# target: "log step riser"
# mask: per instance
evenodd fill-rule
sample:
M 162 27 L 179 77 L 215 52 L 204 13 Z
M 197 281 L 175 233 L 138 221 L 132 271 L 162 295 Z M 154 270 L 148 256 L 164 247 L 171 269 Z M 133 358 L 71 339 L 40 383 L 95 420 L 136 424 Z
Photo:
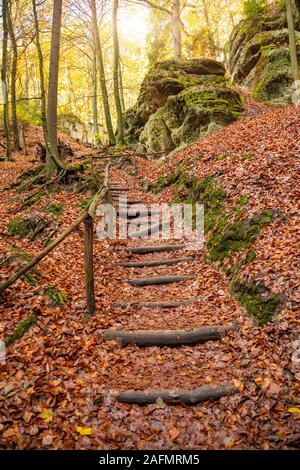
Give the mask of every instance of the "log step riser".
M 195 278 L 195 276 L 191 275 L 189 276 L 168 276 L 153 278 L 136 279 L 128 280 L 128 283 L 134 287 L 140 287 L 154 285 L 163 285 L 182 282 L 189 280 L 191 280 Z
M 217 387 L 203 386 L 193 390 L 180 390 L 177 395 L 173 392 L 168 390 L 146 391 L 147 392 L 139 391 L 132 391 L 132 390 L 119 393 L 116 398 L 120 402 L 130 404 L 134 404 L 142 406 L 156 403 L 160 399 L 165 403 L 171 405 L 178 405 L 182 404 L 191 405 L 195 405 L 199 403 L 211 400 L 217 400 L 222 397 L 229 396 L 237 392 L 237 388 L 232 384 L 228 383 L 229 384 L 222 384 Z
M 167 252 L 175 251 L 187 248 L 187 245 L 183 244 L 179 244 L 181 245 L 168 245 L 158 246 L 146 247 L 132 248 L 128 248 L 124 251 L 126 251 L 132 254 L 145 254 Z
M 170 260 L 153 261 L 143 262 L 131 262 L 115 263 L 115 266 L 121 267 L 132 268 L 156 267 L 161 266 L 170 266 L 186 262 L 189 262 L 194 261 L 194 257 L 188 257 L 186 258 L 182 258 Z
M 141 347 L 146 347 L 157 346 L 161 347 L 165 346 L 172 347 L 176 347 L 186 345 L 191 345 L 202 344 L 211 341 L 216 341 L 221 340 L 225 333 L 225 330 L 218 327 L 204 327 L 193 330 L 168 330 L 148 331 L 150 330 L 140 331 L 112 330 L 108 330 L 104 333 L 103 337 L 105 341 L 114 340 L 118 342 L 121 347 L 129 345 L 135 345 Z

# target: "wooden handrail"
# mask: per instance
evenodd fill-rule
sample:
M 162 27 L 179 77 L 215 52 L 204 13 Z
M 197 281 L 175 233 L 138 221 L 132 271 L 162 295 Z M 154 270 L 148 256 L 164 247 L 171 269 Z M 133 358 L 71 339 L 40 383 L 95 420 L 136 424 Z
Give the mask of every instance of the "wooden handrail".
M 10 277 L 9 279 L 0 285 L 0 295 L 9 287 L 15 283 L 18 279 L 30 270 L 43 259 L 64 240 L 83 222 L 85 222 L 85 268 L 86 290 L 88 313 L 93 315 L 95 312 L 95 299 L 93 289 L 90 288 L 94 281 L 93 276 L 93 220 L 96 209 L 100 202 L 110 199 L 109 192 L 109 174 L 110 164 L 107 164 L 105 171 L 104 183 L 85 210 L 57 239 L 52 242 L 34 258 Z M 92 302 L 92 296 L 94 300 L 94 306 Z
M 109 177 L 110 163 L 106 167 L 103 188 L 95 195 L 84 220 L 84 251 L 85 273 L 85 286 L 87 310 L 87 316 L 94 316 L 96 313 L 96 307 L 94 287 L 94 278 L 93 255 L 94 218 L 95 212 L 98 206 L 101 202 L 107 202 L 111 200 L 109 188 Z

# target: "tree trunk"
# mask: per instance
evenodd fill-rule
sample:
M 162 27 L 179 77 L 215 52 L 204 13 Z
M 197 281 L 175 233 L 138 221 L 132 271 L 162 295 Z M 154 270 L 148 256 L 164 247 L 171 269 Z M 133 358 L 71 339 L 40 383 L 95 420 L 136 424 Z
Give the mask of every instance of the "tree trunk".
M 113 76 L 114 92 L 115 104 L 117 116 L 117 144 L 123 144 L 124 142 L 123 117 L 119 85 L 119 66 L 120 66 L 118 33 L 117 20 L 118 8 L 119 0 L 113 0 L 113 47 L 114 51 L 113 64 Z
M 292 72 L 296 87 L 297 92 L 300 87 L 300 77 L 298 65 L 297 52 L 295 34 L 294 20 L 292 11 L 292 7 L 291 0 L 286 0 L 286 9 L 288 25 L 289 35 L 290 56 L 291 58 Z
M 175 60 L 179 62 L 182 58 L 182 46 L 181 37 L 180 16 L 180 0 L 173 0 L 172 5 L 172 26 L 173 44 Z
M 214 34 L 211 29 L 211 26 L 212 22 L 210 21 L 208 9 L 207 2 L 206 0 L 202 0 L 203 7 L 204 11 L 204 14 L 206 25 L 208 32 L 208 39 L 211 58 L 216 58 L 216 44 L 214 38 Z
M 46 93 L 44 71 L 44 62 L 40 40 L 39 27 L 36 5 L 36 0 L 32 0 L 33 12 L 35 28 L 35 37 L 38 56 L 40 83 L 41 105 L 41 118 L 45 143 L 47 152 L 46 153 L 46 164 L 47 180 L 51 179 L 50 174 L 55 171 L 57 167 L 63 169 L 64 169 L 64 165 L 60 161 L 57 155 L 53 150 L 51 144 L 49 140 L 49 126 L 47 117 L 46 100 Z
M 24 61 L 25 75 L 24 92 L 24 96 L 26 100 L 25 103 L 24 107 L 28 110 L 29 106 L 28 107 L 29 100 L 28 102 L 29 94 L 29 79 L 30 81 L 29 75 L 29 71 L 27 55 L 25 53 L 24 55 Z
M 51 150 L 58 159 L 57 132 L 57 112 L 58 90 L 59 61 L 60 51 L 61 28 L 62 8 L 62 0 L 54 0 L 53 9 L 52 27 L 49 74 L 48 91 L 48 104 L 47 115 L 48 137 L 48 144 Z M 56 171 L 56 164 L 52 157 L 51 153 L 47 150 L 46 163 L 46 175 L 47 179 L 50 179 Z
M 66 75 L 67 93 L 67 97 L 69 109 L 72 113 L 75 109 L 75 97 L 71 79 L 69 69 L 68 63 L 66 59 L 65 60 L 64 62 Z
M 125 107 L 124 91 L 123 86 L 122 72 L 120 60 L 119 61 L 119 85 L 120 95 L 121 101 L 122 113 L 124 113 L 126 108 Z
M 6 142 L 6 161 L 12 161 L 12 156 L 10 135 L 9 120 L 8 92 L 7 89 L 7 54 L 8 32 L 8 26 L 7 22 L 8 10 L 8 0 L 3 0 L 2 12 L 3 24 L 3 30 L 2 53 L 1 78 L 2 87 L 3 105 L 3 118 L 5 130 Z
M 39 26 L 36 5 L 36 0 L 32 0 L 33 11 L 35 28 L 35 37 L 38 56 L 40 81 L 41 106 L 41 118 L 44 136 L 45 142 L 47 146 L 48 138 L 47 118 L 46 113 L 46 95 L 45 86 L 44 67 L 44 63 L 41 45 L 40 42 Z
M 96 312 L 95 298 L 94 285 L 94 279 L 93 256 L 93 218 L 91 215 L 87 214 L 84 221 L 84 244 L 85 276 L 85 286 L 87 309 L 87 314 L 93 316 Z
M 98 64 L 99 74 L 102 96 L 103 106 L 105 118 L 108 137 L 110 144 L 115 144 L 115 138 L 112 125 L 110 110 L 108 95 L 106 84 L 104 65 L 101 45 L 99 32 L 97 15 L 96 6 L 95 0 L 90 0 L 90 6 L 92 14 L 92 22 L 94 38 L 95 46 L 98 60 Z
M 95 50 L 93 54 L 92 69 L 92 80 L 93 86 L 92 103 L 93 125 L 93 136 L 95 148 L 101 146 L 101 141 L 99 128 L 98 117 L 97 95 L 97 58 Z
M 13 52 L 11 74 L 11 108 L 12 122 L 14 141 L 14 149 L 18 151 L 21 149 L 20 144 L 19 137 L 17 116 L 16 103 L 16 87 L 17 69 L 18 55 L 17 44 L 12 23 L 10 11 L 8 9 L 7 14 L 7 25 Z
M 23 122 L 19 127 L 18 132 L 19 130 L 19 140 L 21 149 L 23 154 L 26 156 L 28 155 L 28 151 L 26 142 L 25 133 L 25 125 Z

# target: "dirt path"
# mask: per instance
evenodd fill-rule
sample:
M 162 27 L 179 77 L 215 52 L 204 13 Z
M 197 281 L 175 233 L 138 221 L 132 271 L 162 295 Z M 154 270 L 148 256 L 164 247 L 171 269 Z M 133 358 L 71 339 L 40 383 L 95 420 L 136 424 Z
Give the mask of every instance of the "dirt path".
M 85 307 L 84 290 L 82 230 L 80 229 L 40 265 L 44 275 L 41 286 L 31 287 L 23 280 L 8 291 L 0 307 L 2 332 L 8 332 L 35 307 L 40 311 L 37 324 L 7 351 L 7 364 L 1 366 L 0 401 L 2 415 L 0 424 L 1 448 L 126 449 L 277 449 L 297 446 L 299 428 L 296 414 L 288 410 L 297 405 L 298 387 L 293 378 L 291 367 L 291 348 L 282 323 L 274 322 L 263 328 L 256 326 L 230 294 L 230 287 L 224 273 L 205 261 L 204 251 L 130 255 L 124 249 L 134 245 L 146 245 L 142 241 L 135 243 L 124 240 L 95 241 L 95 284 L 98 315 L 87 323 L 82 322 Z M 122 347 L 115 341 L 103 341 L 103 333 L 110 328 L 131 330 L 190 329 L 216 325 L 236 327 L 221 340 L 173 348 L 153 346 L 144 348 L 133 345 Z M 127 390 L 168 389 L 177 394 L 179 388 L 192 389 L 204 386 L 214 386 L 232 381 L 239 390 L 229 396 L 191 406 L 181 405 L 169 406 L 160 401 L 144 407 L 115 402 L 114 393 Z M 131 188 L 128 197 L 150 203 L 159 201 L 149 194 L 142 191 L 139 181 L 114 167 L 111 178 Z M 177 275 L 191 274 L 195 277 L 184 282 L 157 286 L 133 287 L 125 280 L 135 278 Z M 160 266 L 141 268 L 116 267 L 114 263 L 159 260 L 193 255 L 194 260 L 170 266 Z M 49 306 L 42 293 L 48 284 L 55 284 L 65 289 L 70 301 L 63 307 Z M 116 302 L 145 303 L 163 301 L 184 301 L 197 298 L 194 302 L 182 305 L 177 308 L 115 307 Z M 64 223 L 69 223 L 79 211 L 77 195 L 55 195 L 65 208 Z M 152 164 L 140 161 L 138 170 L 151 172 Z M 3 219 L 1 227 L 4 248 L 7 244 Z M 42 413 L 51 410 L 51 419 L 46 423 Z M 89 435 L 81 435 L 78 426 L 91 430 Z M 35 251 L 39 245 L 27 243 L 26 248 Z

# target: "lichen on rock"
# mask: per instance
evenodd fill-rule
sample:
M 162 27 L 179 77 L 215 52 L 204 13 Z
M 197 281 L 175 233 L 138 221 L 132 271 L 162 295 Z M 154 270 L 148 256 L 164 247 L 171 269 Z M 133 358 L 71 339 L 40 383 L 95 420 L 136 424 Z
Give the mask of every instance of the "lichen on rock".
M 241 95 L 226 86 L 225 67 L 217 61 L 206 59 L 193 59 L 180 62 L 170 61 L 158 63 L 150 69 L 141 86 L 140 94 L 134 107 L 127 111 L 125 118 L 125 136 L 127 143 L 142 143 L 148 151 L 161 151 L 170 152 L 179 146 L 190 143 L 199 138 L 217 131 L 234 120 L 243 109 L 243 101 Z
M 273 4 L 265 7 L 260 14 L 256 14 L 245 19 L 240 22 L 233 31 L 229 43 L 229 69 L 233 82 L 246 87 L 252 92 L 255 99 L 268 102 L 275 105 L 283 105 L 291 102 L 293 93 L 293 78 L 292 74 L 289 50 L 289 36 L 285 9 Z M 299 49 L 299 60 L 300 58 L 300 42 L 299 21 L 296 15 L 296 42 Z

